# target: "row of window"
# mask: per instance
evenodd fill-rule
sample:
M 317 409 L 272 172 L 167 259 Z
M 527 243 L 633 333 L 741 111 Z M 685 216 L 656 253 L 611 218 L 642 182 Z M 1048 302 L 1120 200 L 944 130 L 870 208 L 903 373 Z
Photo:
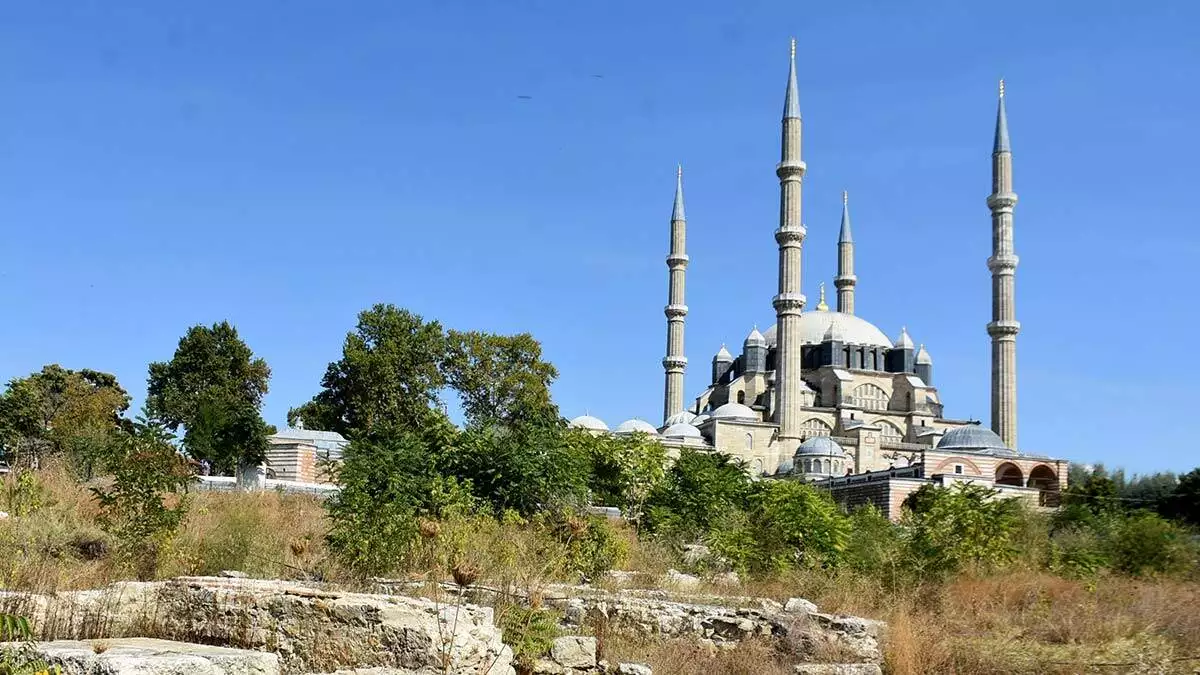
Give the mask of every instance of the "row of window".
M 807 474 L 814 474 L 841 475 L 845 472 L 845 464 L 842 460 L 836 459 L 821 459 L 807 459 L 803 460 L 802 467 L 803 472 Z

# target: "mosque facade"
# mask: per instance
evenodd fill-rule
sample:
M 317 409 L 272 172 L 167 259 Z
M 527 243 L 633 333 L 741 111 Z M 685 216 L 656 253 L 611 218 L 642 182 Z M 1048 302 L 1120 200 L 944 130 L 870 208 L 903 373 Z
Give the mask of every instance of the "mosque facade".
M 903 326 L 894 338 L 855 313 L 854 243 L 847 193 L 843 193 L 834 307 L 827 305 L 823 283 L 815 307 L 806 311 L 807 299 L 801 290 L 802 252 L 807 231 L 801 216 L 802 190 L 807 166 L 801 155 L 802 129 L 793 40 L 782 119 L 781 159 L 774 170 L 780 185 L 780 223 L 773 236 L 779 251 L 778 289 L 772 300 L 777 322 L 764 331 L 752 328 L 736 355 L 723 345 L 712 359 L 709 384 L 690 404 L 685 403 L 684 376 L 689 362 L 684 353 L 684 330 L 688 310 L 684 290 L 688 264 L 682 170 L 678 171 L 670 227 L 669 273 L 663 421 L 659 427 L 637 419 L 621 423 L 611 433 L 645 433 L 658 437 L 670 449 L 693 447 L 734 456 L 756 477 L 802 479 L 824 486 L 847 507 L 871 503 L 897 518 L 903 498 L 926 483 L 980 482 L 1044 506 L 1053 506 L 1066 483 L 1067 461 L 1021 450 L 1017 438 L 1016 341 L 1020 326 L 1015 317 L 1015 274 L 1018 260 L 1013 247 L 1013 214 L 1016 203 L 1003 80 L 1000 89 L 992 154 L 992 191 L 985 201 L 991 213 L 993 244 L 987 266 L 992 278 L 992 321 L 985 327 L 991 342 L 991 429 L 971 421 L 948 417 L 935 383 L 933 358 L 924 344 L 915 344 Z M 603 421 L 587 415 L 571 420 L 571 425 L 601 433 L 611 432 Z

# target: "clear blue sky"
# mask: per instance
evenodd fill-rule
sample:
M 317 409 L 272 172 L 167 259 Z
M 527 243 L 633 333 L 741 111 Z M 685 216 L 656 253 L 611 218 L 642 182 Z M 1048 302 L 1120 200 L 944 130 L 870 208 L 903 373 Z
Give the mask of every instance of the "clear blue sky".
M 986 206 L 997 77 L 1007 78 L 1017 193 L 1020 434 L 1025 449 L 1146 471 L 1195 467 L 1200 447 L 1186 418 L 1196 390 L 1199 135 L 1200 3 L 1046 2 L 967 3 L 565 2 L 177 2 L 9 2 L 0 7 L 0 217 L 2 228 L 0 379 L 24 375 L 50 362 L 113 371 L 141 403 L 148 361 L 168 359 L 188 325 L 229 319 L 274 371 L 264 416 L 281 425 L 287 408 L 309 399 L 358 311 L 377 302 L 393 302 L 457 328 L 534 333 L 561 372 L 554 394 L 567 417 L 588 410 L 614 424 L 633 415 L 658 421 L 662 399 L 668 221 L 676 162 L 684 163 L 689 231 L 688 397 L 704 388 L 711 356 L 723 341 L 736 348 L 754 323 L 770 326 L 776 270 L 777 160 L 788 38 L 796 35 L 801 104 L 805 121 L 805 290 L 815 303 L 817 282 L 833 277 L 841 189 L 849 189 L 858 253 L 858 312 L 894 336 L 903 324 L 930 349 L 948 416 L 988 419 L 989 222 Z

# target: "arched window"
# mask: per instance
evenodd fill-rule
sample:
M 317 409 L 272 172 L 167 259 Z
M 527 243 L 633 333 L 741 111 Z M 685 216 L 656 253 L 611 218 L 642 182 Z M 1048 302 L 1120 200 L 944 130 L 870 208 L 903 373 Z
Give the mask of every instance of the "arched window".
M 809 459 L 804 461 L 804 469 L 805 473 L 811 473 L 813 467 L 812 462 L 813 461 Z
M 1001 464 L 996 468 L 995 483 L 1000 485 L 1025 486 L 1025 481 L 1021 469 L 1016 465 L 1010 462 L 1006 462 Z
M 885 420 L 878 422 L 881 429 L 881 438 L 884 443 L 899 443 L 903 441 L 903 433 L 899 427 Z
M 869 383 L 865 383 L 855 388 L 852 393 L 852 400 L 853 404 L 867 410 L 886 410 L 889 398 L 886 391 L 876 385 Z
M 832 429 L 829 425 L 819 418 L 810 418 L 801 423 L 801 428 L 804 436 L 808 437 L 821 436 L 831 436 Z
M 737 403 L 741 404 L 745 404 L 745 391 L 738 391 L 736 399 L 737 399 Z
M 745 450 L 753 450 L 753 437 L 752 433 L 746 433 L 744 438 L 744 442 Z

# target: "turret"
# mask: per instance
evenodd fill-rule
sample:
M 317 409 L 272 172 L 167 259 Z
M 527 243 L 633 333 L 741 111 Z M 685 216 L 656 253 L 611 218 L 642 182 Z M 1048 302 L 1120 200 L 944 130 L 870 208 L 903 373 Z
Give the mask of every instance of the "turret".
M 727 349 L 723 343 L 721 348 L 713 358 L 712 363 L 712 384 L 716 384 L 720 382 L 733 365 L 734 359 L 731 353 Z
M 821 347 L 822 364 L 831 365 L 835 367 L 845 367 L 847 366 L 841 333 L 837 330 L 835 322 L 831 322 L 823 337 Z
M 801 157 L 802 127 L 796 78 L 795 44 L 792 40 L 782 125 L 781 160 L 775 170 L 780 182 L 780 222 L 775 237 L 779 250 L 778 292 L 773 301 L 777 322 L 776 381 L 776 417 L 779 424 L 779 445 L 777 450 L 785 458 L 791 455 L 801 440 L 800 420 L 804 382 L 801 377 L 802 349 L 799 321 L 806 300 L 801 290 L 801 253 L 806 231 L 802 221 L 802 180 L 807 168 Z
M 838 273 L 834 281 L 837 292 L 837 311 L 848 314 L 854 314 L 855 289 L 857 278 L 854 272 L 854 245 L 851 230 L 848 209 L 848 192 L 843 191 L 843 206 L 841 224 L 838 242 Z
M 915 355 L 914 344 L 905 327 L 902 327 L 901 333 L 895 341 L 892 348 L 888 352 L 886 359 L 888 372 L 909 373 L 915 372 Z
M 915 358 L 915 373 L 925 384 L 932 385 L 932 368 L 933 364 L 932 359 L 924 344 L 921 344 Z
M 991 403 L 992 429 L 1010 449 L 1017 449 L 1016 337 L 1021 326 L 1015 318 L 1015 272 L 1018 262 L 1013 243 L 1013 211 L 1018 199 L 1013 189 L 1012 162 L 1005 103 L 1004 81 L 1001 79 L 992 160 L 993 190 L 987 199 L 992 221 L 992 254 L 987 262 L 992 278 L 992 320 L 986 327 L 991 340 Z
M 682 179 L 682 169 L 680 165 L 677 170 L 677 181 L 670 227 L 671 237 L 669 254 L 665 260 L 669 269 L 669 297 L 664 312 L 667 318 L 667 352 L 662 361 L 665 372 L 664 420 L 684 410 L 684 378 L 687 362 L 684 352 L 684 323 L 688 310 L 684 296 L 685 273 L 689 260 L 686 251 L 686 221 L 683 202 Z
M 743 345 L 744 369 L 746 373 L 762 373 L 766 372 L 767 353 L 768 349 L 766 339 L 755 326 L 745 340 Z

